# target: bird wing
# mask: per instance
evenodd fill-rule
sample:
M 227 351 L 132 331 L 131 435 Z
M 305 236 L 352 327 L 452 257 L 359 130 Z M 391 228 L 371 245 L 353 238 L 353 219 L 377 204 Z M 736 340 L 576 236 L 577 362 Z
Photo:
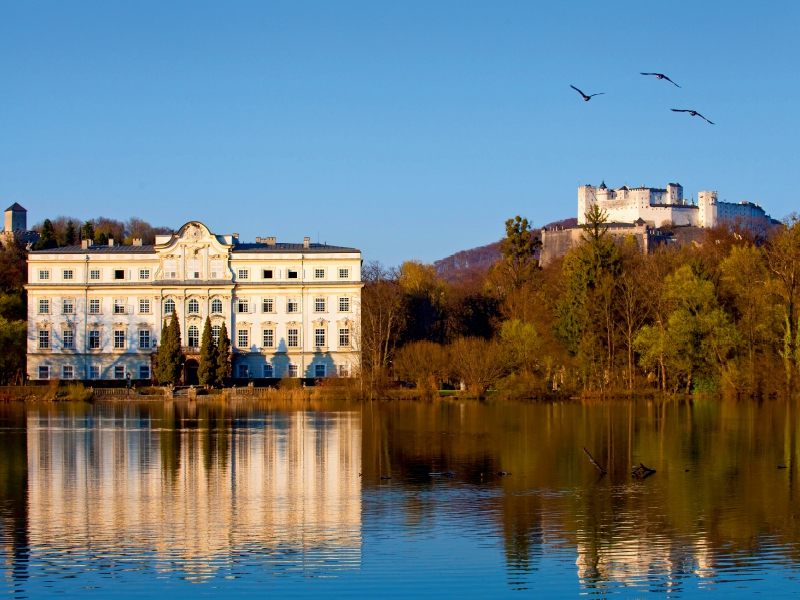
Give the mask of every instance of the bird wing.
M 682 86 L 680 86 L 673 81 L 668 77 L 664 75 L 662 75 L 664 79 L 665 79 L 677 87 L 681 88 L 680 87 Z
M 587 97 L 583 92 L 574 86 L 572 85 L 570 85 L 571 88 L 575 90 L 579 93 L 585 98 Z
M 691 112 L 690 110 L 684 109 L 670 109 L 674 112 Z
M 590 98 L 598 95 L 604 95 L 604 93 L 596 93 L 594 94 L 593 94 L 589 96 Z
M 704 119 L 708 123 L 713 125 L 714 123 L 709 120 L 699 113 L 697 113 L 697 117 L 698 116 Z
M 643 72 L 639 74 L 646 75 L 659 75 L 656 73 L 646 73 Z

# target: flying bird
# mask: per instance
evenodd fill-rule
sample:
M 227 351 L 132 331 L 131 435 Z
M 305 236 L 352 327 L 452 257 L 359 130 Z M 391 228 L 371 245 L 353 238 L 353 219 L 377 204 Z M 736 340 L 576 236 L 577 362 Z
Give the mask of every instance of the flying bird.
M 605 93 L 599 93 L 593 94 L 588 96 L 585 94 L 580 90 L 574 86 L 570 85 L 570 87 L 580 93 L 583 98 L 584 101 L 589 101 L 592 97 L 600 95 L 602 95 Z
M 696 111 L 692 110 L 684 109 L 670 109 L 674 112 L 679 112 L 688 113 L 692 116 L 698 116 L 703 119 L 710 124 L 714 125 L 715 124 Z
M 671 83 L 677 87 L 681 87 L 664 74 L 656 73 L 644 73 L 643 71 L 642 75 L 649 76 L 654 76 L 658 79 L 661 80 L 663 79 Z

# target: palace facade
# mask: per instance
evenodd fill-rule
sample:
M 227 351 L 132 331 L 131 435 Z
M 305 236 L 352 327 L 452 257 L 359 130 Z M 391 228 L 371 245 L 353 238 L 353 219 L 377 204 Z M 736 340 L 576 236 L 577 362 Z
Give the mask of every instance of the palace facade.
M 28 253 L 28 375 L 31 379 L 136 380 L 149 383 L 154 377 L 155 359 L 163 325 L 175 309 L 180 326 L 186 360 L 182 384 L 196 384 L 200 342 L 206 317 L 210 318 L 213 335 L 217 338 L 224 321 L 232 341 L 231 374 L 234 379 L 348 376 L 359 362 L 358 341 L 361 287 L 361 255 L 358 249 L 310 243 L 277 243 L 275 238 L 256 238 L 256 243 L 240 243 L 238 234 L 216 235 L 200 222 L 189 222 L 173 235 L 156 236 L 155 245 L 144 245 L 137 239 L 130 245 L 118 245 L 112 239 L 107 246 L 84 244 Z

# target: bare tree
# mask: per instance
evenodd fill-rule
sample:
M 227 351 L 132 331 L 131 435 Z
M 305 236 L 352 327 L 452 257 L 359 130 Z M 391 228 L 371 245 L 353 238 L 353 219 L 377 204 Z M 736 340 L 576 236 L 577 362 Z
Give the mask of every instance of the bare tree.
M 452 359 L 452 368 L 455 376 L 465 383 L 468 390 L 480 399 L 484 396 L 489 387 L 501 379 L 508 371 L 508 366 L 505 354 L 497 343 L 474 337 L 467 337 L 456 340 L 450 347 L 450 352 Z

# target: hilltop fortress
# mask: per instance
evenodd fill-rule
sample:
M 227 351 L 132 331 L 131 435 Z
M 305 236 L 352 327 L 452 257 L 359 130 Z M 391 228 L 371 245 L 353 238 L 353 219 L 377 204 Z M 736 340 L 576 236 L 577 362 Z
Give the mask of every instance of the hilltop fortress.
M 750 202 L 731 203 L 718 200 L 717 191 L 700 191 L 696 202 L 686 200 L 683 195 L 683 187 L 677 183 L 669 183 L 666 188 L 651 188 L 645 187 L 608 189 L 603 181 L 599 187 L 585 185 L 578 188 L 578 224 L 585 224 L 585 215 L 595 204 L 608 213 L 608 223 L 635 223 L 640 220 L 652 227 L 660 227 L 666 224 L 710 228 L 725 220 L 741 219 L 765 219 L 769 218 L 761 206 Z
M 717 191 L 700 191 L 696 201 L 685 200 L 682 186 L 678 183 L 670 183 L 664 188 L 651 188 L 643 186 L 632 188 L 626 186 L 616 189 L 609 189 L 603 181 L 599 187 L 585 185 L 578 188 L 577 227 L 568 228 L 542 229 L 541 236 L 543 244 L 540 261 L 543 266 L 557 257 L 562 256 L 572 247 L 580 243 L 582 230 L 580 226 L 586 223 L 586 214 L 595 204 L 607 214 L 606 228 L 610 235 L 621 242 L 627 236 L 633 236 L 643 252 L 648 252 L 653 245 L 664 243 L 685 243 L 702 240 L 702 229 L 714 227 L 726 221 L 763 222 L 773 222 L 758 203 L 744 202 L 732 203 L 718 200 Z M 659 229 L 668 226 L 671 231 L 674 225 L 679 235 Z

